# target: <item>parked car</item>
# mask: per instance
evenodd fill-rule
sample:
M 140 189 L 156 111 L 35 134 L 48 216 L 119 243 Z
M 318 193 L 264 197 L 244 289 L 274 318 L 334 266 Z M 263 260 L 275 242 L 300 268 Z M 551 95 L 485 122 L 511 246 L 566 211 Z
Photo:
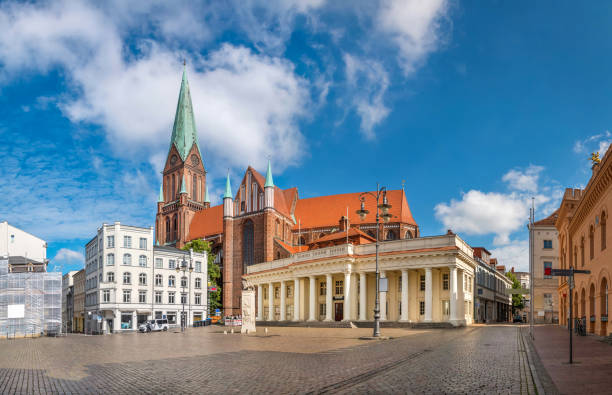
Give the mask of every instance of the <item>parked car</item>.
M 140 332 L 163 331 L 167 331 L 169 327 L 167 319 L 158 319 L 154 320 L 150 320 L 144 323 L 139 326 L 139 330 Z

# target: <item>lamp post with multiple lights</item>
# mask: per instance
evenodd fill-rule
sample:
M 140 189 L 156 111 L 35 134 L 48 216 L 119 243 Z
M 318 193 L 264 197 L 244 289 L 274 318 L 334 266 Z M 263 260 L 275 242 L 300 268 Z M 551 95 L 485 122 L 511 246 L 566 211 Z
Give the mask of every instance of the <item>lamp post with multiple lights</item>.
M 187 262 L 184 256 L 182 261 L 181 265 L 176 267 L 176 273 L 182 272 L 183 274 L 181 281 L 182 290 L 181 299 L 183 309 L 181 319 L 181 332 L 184 332 L 185 328 L 185 322 L 186 318 L 185 313 L 185 281 L 183 281 L 183 276 L 184 278 L 187 271 L 191 274 L 193 271 L 193 267 L 191 262 L 192 260 L 190 255 L 189 267 L 187 267 Z
M 374 326 L 373 337 L 377 338 L 381 336 L 380 331 L 380 311 L 379 288 L 379 263 L 378 259 L 379 251 L 379 225 L 381 216 L 385 223 L 389 222 L 392 216 L 389 212 L 389 210 L 392 206 L 388 203 L 386 194 L 387 192 L 386 187 L 381 187 L 377 183 L 377 188 L 375 193 L 371 192 L 362 192 L 359 196 L 361 203 L 360 209 L 356 211 L 362 221 L 364 220 L 369 212 L 365 207 L 365 196 L 370 195 L 376 199 L 376 256 L 375 260 L 376 264 L 376 289 L 374 315 Z M 381 198 L 383 203 L 379 203 Z

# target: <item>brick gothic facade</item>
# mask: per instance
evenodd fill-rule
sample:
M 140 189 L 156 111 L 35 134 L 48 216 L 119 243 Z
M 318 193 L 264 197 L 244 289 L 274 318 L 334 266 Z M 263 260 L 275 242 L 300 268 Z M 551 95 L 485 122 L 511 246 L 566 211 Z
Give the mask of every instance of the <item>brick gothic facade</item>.
M 373 197 L 366 195 L 365 206 L 371 213 L 365 221 L 361 221 L 355 212 L 360 208 L 359 193 L 352 193 L 303 199 L 299 199 L 298 188 L 282 189 L 274 185 L 270 165 L 265 178 L 251 166 L 247 168 L 236 192 L 232 194 L 228 176 L 223 204 L 210 207 L 206 185 L 206 173 L 197 140 L 187 79 L 184 73 L 169 152 L 163 172 L 163 182 L 160 192 L 156 225 L 156 236 L 159 244 L 181 247 L 190 240 L 201 239 L 210 241 L 222 273 L 223 308 L 226 315 L 240 314 L 241 279 L 249 265 L 285 258 L 294 253 L 345 242 L 348 237 L 352 243 L 372 242 L 376 232 L 375 217 L 376 203 Z M 392 217 L 389 223 L 380 225 L 380 238 L 386 240 L 419 237 L 419 228 L 412 216 L 403 190 L 387 191 Z

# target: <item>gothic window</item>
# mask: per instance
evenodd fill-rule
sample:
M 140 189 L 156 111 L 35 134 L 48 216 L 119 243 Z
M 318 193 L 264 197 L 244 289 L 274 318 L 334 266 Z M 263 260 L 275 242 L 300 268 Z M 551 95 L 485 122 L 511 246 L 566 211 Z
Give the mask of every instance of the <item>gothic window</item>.
M 601 249 L 602 251 L 606 249 L 606 214 L 604 211 L 601 216 L 600 228 L 601 238 Z
M 405 239 L 412 239 L 413 237 L 412 238 L 412 233 L 410 231 L 406 231 L 405 235 Z
M 251 202 L 252 211 L 256 211 L 258 206 L 257 204 L 258 188 L 257 184 L 256 183 L 252 183 L 251 196 L 252 204 Z
M 264 201 L 264 195 L 263 193 L 259 193 L 259 208 L 260 210 L 263 209 Z
M 178 228 L 177 221 L 177 217 L 178 216 L 174 215 L 173 220 L 173 225 L 172 240 L 177 240 L 177 232 Z
M 197 193 L 197 186 L 198 182 L 197 177 L 196 175 L 193 175 L 192 190 L 192 198 L 195 202 L 196 201 L 198 200 Z
M 254 264 L 254 226 L 252 221 L 247 220 L 243 226 L 243 273 L 246 273 L 247 266 Z
M 172 200 L 175 200 L 176 196 L 177 189 L 176 188 L 176 182 L 175 175 L 172 175 Z
M 388 230 L 387 233 L 386 240 L 393 240 L 397 239 L 396 233 L 392 230 Z

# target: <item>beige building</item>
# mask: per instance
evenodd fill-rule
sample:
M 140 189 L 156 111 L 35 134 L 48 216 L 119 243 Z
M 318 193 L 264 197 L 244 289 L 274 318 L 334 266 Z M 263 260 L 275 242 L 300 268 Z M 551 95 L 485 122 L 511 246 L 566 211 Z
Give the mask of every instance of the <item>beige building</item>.
M 80 333 L 84 331 L 85 305 L 85 279 L 86 281 L 85 269 L 82 269 L 74 274 L 73 279 L 74 298 L 73 305 L 73 323 L 72 328 L 73 332 L 78 332 Z
M 375 242 L 355 245 L 348 243 L 296 253 L 287 258 L 248 266 L 245 278 L 257 287 L 257 319 L 263 321 L 372 321 L 375 301 Z M 471 247 L 456 235 L 452 233 L 448 235 L 380 242 L 379 263 L 381 278 L 387 278 L 388 291 L 380 293 L 381 320 L 420 323 L 448 323 L 455 326 L 472 324 L 473 320 L 473 308 L 474 278 L 476 264 Z M 340 240 L 345 238 L 346 232 L 336 232 Z
M 534 223 L 531 235 L 533 238 L 532 263 L 533 261 L 533 301 L 531 304 L 533 311 L 534 323 L 559 323 L 559 298 L 557 290 L 558 286 L 558 279 L 552 276 L 546 276 L 544 272 L 546 268 L 559 269 L 558 259 L 559 253 L 558 232 L 554 225 L 558 217 L 558 210 L 548 217 Z

